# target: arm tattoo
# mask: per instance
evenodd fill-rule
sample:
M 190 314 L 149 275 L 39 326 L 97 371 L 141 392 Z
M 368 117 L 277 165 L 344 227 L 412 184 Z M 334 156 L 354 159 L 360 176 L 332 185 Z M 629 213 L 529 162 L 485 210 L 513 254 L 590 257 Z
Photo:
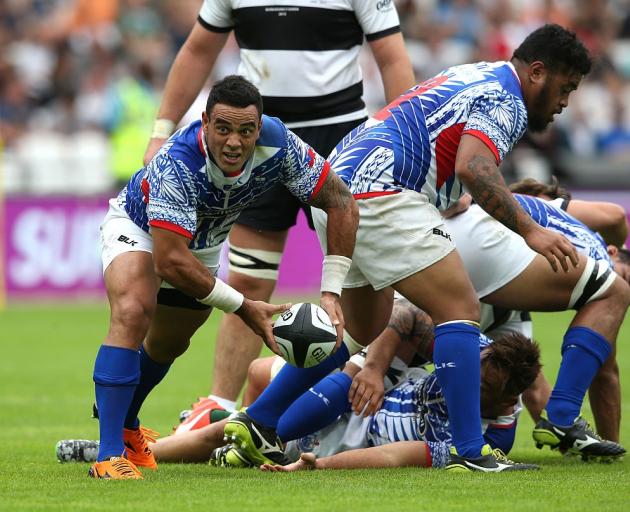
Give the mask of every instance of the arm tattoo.
M 402 343 L 406 343 L 410 341 L 414 326 L 414 312 L 415 306 L 405 299 L 403 300 L 397 300 L 394 305 L 390 319 L 387 327 L 395 331 L 400 338 Z
M 312 206 L 322 209 L 337 208 L 344 209 L 350 204 L 353 199 L 349 190 L 345 184 L 334 172 L 330 171 L 322 187 L 313 199 L 307 203 Z
M 476 202 L 489 214 L 510 229 L 518 233 L 517 219 L 518 209 L 518 205 L 507 187 L 503 178 L 496 164 L 486 157 L 479 156 L 475 156 L 467 163 L 467 168 L 473 176 L 472 182 L 467 184 L 469 191 Z

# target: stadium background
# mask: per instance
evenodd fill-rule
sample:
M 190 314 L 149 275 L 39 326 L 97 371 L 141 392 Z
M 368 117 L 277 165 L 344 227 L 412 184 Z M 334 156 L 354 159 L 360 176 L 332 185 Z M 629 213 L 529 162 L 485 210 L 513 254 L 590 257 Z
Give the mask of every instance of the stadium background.
M 7 0 L 0 3 L 0 182 L 4 197 L 1 233 L 0 296 L 9 301 L 68 298 L 103 297 L 100 262 L 96 249 L 99 223 L 106 209 L 106 200 L 139 168 L 169 66 L 195 20 L 201 0 Z M 396 0 L 404 33 L 418 82 L 447 66 L 468 61 L 506 59 L 530 30 L 549 20 L 575 29 L 597 60 L 595 69 L 571 98 L 571 105 L 544 134 L 526 137 L 502 166 L 508 182 L 528 175 L 546 181 L 553 174 L 577 196 L 619 201 L 630 211 L 630 0 Z M 282 266 L 278 292 L 290 295 L 314 292 L 319 282 L 320 253 L 317 243 L 302 223 L 292 233 Z M 363 53 L 365 96 L 371 112 L 382 106 L 384 99 L 378 71 L 367 49 Z M 236 70 L 239 50 L 231 38 L 214 69 L 210 82 Z M 204 108 L 206 88 L 182 122 L 196 119 Z

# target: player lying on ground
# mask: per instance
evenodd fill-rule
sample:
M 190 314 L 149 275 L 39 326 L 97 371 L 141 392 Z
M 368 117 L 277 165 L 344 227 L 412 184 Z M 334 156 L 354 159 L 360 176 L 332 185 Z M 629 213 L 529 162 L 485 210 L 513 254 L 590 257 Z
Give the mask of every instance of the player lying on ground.
M 439 384 L 435 376 L 419 368 L 409 368 L 404 363 L 411 359 L 414 345 L 426 347 L 433 336 L 431 330 L 426 330 L 427 320 L 409 322 L 409 302 L 397 301 L 390 326 L 380 336 L 387 342 L 394 344 L 393 338 L 403 338 L 406 343 L 400 344 L 399 358 L 388 377 L 388 386 L 395 386 L 387 392 L 382 408 L 369 418 L 351 414 L 347 395 L 353 376 L 361 368 L 350 361 L 343 372 L 330 375 L 297 400 L 281 419 L 279 427 L 285 438 L 297 440 L 289 444 L 288 452 L 296 459 L 308 446 L 321 456 L 356 448 L 388 444 L 401 440 L 415 441 L 403 445 L 407 453 L 407 465 L 442 467 L 448 462 L 451 440 L 447 412 Z M 485 441 L 506 453 L 511 449 L 519 408 L 517 397 L 534 379 L 540 369 L 538 347 L 520 334 L 513 333 L 499 337 L 494 344 L 484 337 L 480 339 L 482 412 L 485 418 L 483 427 Z M 158 460 L 195 462 L 207 460 L 215 449 L 225 444 L 223 437 L 224 420 L 198 429 L 160 439 L 150 447 Z M 266 358 L 255 361 L 250 368 L 249 385 L 258 388 L 266 386 L 276 370 L 272 368 L 279 358 Z M 58 444 L 59 460 L 85 460 L 94 450 L 94 442 L 69 441 Z M 213 462 L 218 465 L 249 465 L 239 452 L 230 448 L 215 451 Z M 415 310 L 412 315 L 426 317 L 422 311 Z M 498 459 L 504 458 L 500 452 L 495 452 Z
M 613 352 L 617 334 L 630 302 L 630 287 L 614 270 L 614 265 L 623 273 L 626 266 L 618 252 L 614 263 L 610 257 L 604 240 L 566 212 L 538 198 L 516 195 L 516 199 L 535 222 L 566 234 L 580 251 L 579 264 L 562 272 L 554 272 L 549 266 L 547 260 L 530 249 L 522 238 L 498 222 L 475 204 L 461 214 L 445 220 L 445 229 L 457 242 L 463 262 L 478 296 L 488 304 L 507 309 L 534 311 L 562 311 L 575 308 L 577 312 L 564 338 L 562 362 L 553 392 L 546 406 L 546 415 L 537 423 L 534 433 L 536 443 L 579 453 L 585 458 L 614 458 L 626 452 L 618 444 L 600 439 L 580 416 L 581 405 L 586 391 L 600 368 Z M 256 427 L 257 433 L 251 435 L 249 407 L 248 413 L 240 413 L 228 421 L 225 432 L 248 456 L 252 464 L 279 462 L 268 456 L 276 442 L 277 431 Z M 281 416 L 287 408 L 280 399 L 277 403 L 268 400 L 265 391 L 263 403 Z M 371 412 L 379 403 L 372 400 L 370 386 L 362 390 Z M 374 355 L 377 361 L 383 356 Z

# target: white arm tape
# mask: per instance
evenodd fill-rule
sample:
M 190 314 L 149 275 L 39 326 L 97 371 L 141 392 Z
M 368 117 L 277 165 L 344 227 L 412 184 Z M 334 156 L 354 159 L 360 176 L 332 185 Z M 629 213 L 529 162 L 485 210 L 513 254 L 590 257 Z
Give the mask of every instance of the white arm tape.
M 321 292 L 331 292 L 341 296 L 342 285 L 351 266 L 352 260 L 346 257 L 339 255 L 326 255 L 324 258 L 322 273 Z
M 227 313 L 232 313 L 240 308 L 244 300 L 244 296 L 239 292 L 219 279 L 215 277 L 215 283 L 213 288 L 209 295 L 202 299 L 197 299 L 200 303 L 217 308 Z
M 152 138 L 168 139 L 175 129 L 176 123 L 171 120 L 163 118 L 155 120 L 151 137 Z

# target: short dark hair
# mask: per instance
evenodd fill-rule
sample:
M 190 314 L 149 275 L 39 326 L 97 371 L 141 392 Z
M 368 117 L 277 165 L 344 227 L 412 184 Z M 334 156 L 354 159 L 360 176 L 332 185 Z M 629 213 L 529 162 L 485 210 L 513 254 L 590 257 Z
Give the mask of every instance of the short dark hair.
M 591 71 L 592 61 L 588 51 L 574 33 L 556 24 L 546 24 L 529 34 L 515 51 L 512 58 L 517 59 L 529 64 L 537 60 L 542 61 L 551 72 L 576 72 L 582 75 L 587 75 Z
M 240 108 L 244 108 L 250 105 L 255 105 L 259 113 L 259 117 L 262 116 L 263 108 L 262 98 L 258 89 L 250 82 L 241 75 L 229 75 L 224 78 L 213 85 L 208 98 L 206 106 L 206 113 L 209 117 L 215 104 L 220 103 Z
M 517 396 L 527 389 L 534 381 L 541 370 L 540 351 L 538 344 L 520 333 L 512 331 L 512 332 L 497 335 L 492 343 L 484 349 L 485 355 L 481 365 L 484 369 L 500 373 L 503 377 L 492 390 L 486 390 L 489 395 L 487 399 L 499 400 L 503 396 Z
M 509 185 L 510 192 L 538 197 L 544 195 L 554 199 L 561 198 L 569 200 L 571 199 L 571 194 L 567 190 L 560 186 L 556 177 L 552 175 L 550 184 L 545 184 L 532 178 L 527 178 Z

